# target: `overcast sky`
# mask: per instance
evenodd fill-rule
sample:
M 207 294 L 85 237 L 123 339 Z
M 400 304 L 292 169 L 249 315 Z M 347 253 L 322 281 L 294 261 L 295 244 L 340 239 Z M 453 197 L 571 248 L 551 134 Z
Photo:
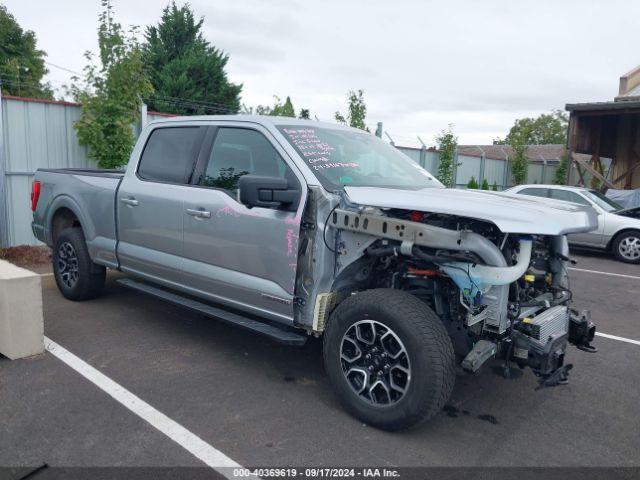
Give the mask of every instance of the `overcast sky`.
M 322 120 L 332 121 L 335 110 L 345 111 L 347 90 L 364 88 L 368 110 L 367 123 L 381 122 L 398 144 L 413 144 L 417 134 L 428 144 L 433 144 L 435 135 L 451 122 L 462 144 L 490 143 L 497 136 L 504 136 L 515 119 L 564 107 L 567 102 L 600 101 L 611 99 L 617 94 L 619 76 L 640 64 L 637 33 L 640 28 L 640 2 L 619 1 L 547 0 L 348 1 L 344 0 L 193 0 L 189 2 L 198 16 L 205 16 L 204 34 L 211 43 L 229 53 L 228 75 L 233 82 L 243 83 L 242 100 L 246 105 L 273 104 L 273 95 L 290 96 L 296 109 L 308 108 Z M 84 66 L 83 51 L 97 49 L 96 30 L 100 0 L 1 0 L 24 28 L 36 32 L 39 47 L 48 53 L 48 62 L 79 72 Z M 145 25 L 156 23 L 167 0 L 113 1 L 117 19 L 124 25 Z M 48 78 L 56 88 L 69 80 L 71 74 L 50 65 Z

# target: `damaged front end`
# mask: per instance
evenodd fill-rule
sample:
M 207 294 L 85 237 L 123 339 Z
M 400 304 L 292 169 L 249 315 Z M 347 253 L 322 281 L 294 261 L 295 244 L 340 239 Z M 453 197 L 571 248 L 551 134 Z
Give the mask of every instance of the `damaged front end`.
M 504 233 L 491 222 L 453 215 L 396 209 L 356 206 L 347 201 L 332 211 L 327 223 L 336 230 L 335 240 L 336 250 L 346 257 L 353 254 L 348 267 L 350 278 L 356 270 L 360 289 L 375 288 L 392 288 L 405 290 L 422 299 L 437 313 L 446 327 L 464 371 L 475 372 L 490 359 L 503 359 L 504 373 L 509 375 L 511 365 L 531 368 L 540 378 L 541 387 L 566 383 L 570 365 L 565 365 L 565 352 L 569 342 L 590 353 L 597 350 L 590 345 L 596 331 L 588 312 L 578 312 L 571 307 L 572 296 L 567 270 L 569 250 L 566 235 L 548 235 Z M 348 290 L 340 279 L 346 265 L 338 265 L 337 285 Z

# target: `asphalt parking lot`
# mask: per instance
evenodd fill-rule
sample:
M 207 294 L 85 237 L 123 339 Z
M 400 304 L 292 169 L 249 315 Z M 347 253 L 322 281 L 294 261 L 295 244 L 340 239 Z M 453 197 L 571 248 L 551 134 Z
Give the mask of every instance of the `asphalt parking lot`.
M 505 381 L 494 369 L 485 367 L 479 375 L 459 375 L 450 404 L 430 423 L 408 432 L 388 433 L 367 427 L 343 411 L 332 392 L 322 368 L 321 342 L 314 339 L 301 348 L 279 346 L 268 340 L 125 289 L 114 282 L 119 274 L 111 273 L 103 296 L 93 301 L 75 304 L 62 298 L 51 276 L 43 276 L 45 335 L 225 455 L 244 466 L 372 466 L 640 466 L 640 345 L 610 338 L 596 337 L 597 355 L 570 349 L 567 361 L 574 364 L 569 385 L 536 391 L 537 381 L 530 371 Z M 0 357 L 0 466 L 35 466 L 45 463 L 51 466 L 203 466 L 199 459 L 48 352 L 38 357 L 13 362 Z M 623 265 L 597 253 L 575 252 L 578 262 L 571 275 L 576 306 L 591 309 L 599 332 L 640 341 L 640 266 Z

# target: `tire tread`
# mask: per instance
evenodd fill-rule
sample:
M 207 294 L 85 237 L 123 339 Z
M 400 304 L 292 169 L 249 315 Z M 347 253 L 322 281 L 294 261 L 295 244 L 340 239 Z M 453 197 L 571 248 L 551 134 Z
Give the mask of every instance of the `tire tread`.
M 82 229 L 78 227 L 71 227 L 65 229 L 61 232 L 56 240 L 53 253 L 54 271 L 55 279 L 59 289 L 65 298 L 75 301 L 82 301 L 97 298 L 101 293 L 105 284 L 106 271 L 105 267 L 96 264 L 92 262 Z M 55 269 L 55 259 L 59 246 L 63 241 L 67 241 L 71 243 L 76 251 L 78 259 L 78 267 L 79 273 L 78 282 L 72 290 L 61 284 Z

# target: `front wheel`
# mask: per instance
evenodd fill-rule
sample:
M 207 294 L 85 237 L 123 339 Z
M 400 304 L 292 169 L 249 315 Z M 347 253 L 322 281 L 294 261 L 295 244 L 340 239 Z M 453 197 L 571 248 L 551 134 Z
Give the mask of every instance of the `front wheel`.
M 80 228 L 65 228 L 57 237 L 53 250 L 53 267 L 55 279 L 58 287 L 63 296 L 70 300 L 79 301 L 91 299 L 97 297 L 101 292 L 105 283 L 106 271 L 105 267 L 92 263 L 83 233 Z
M 614 256 L 620 261 L 627 263 L 636 264 L 640 263 L 640 231 L 628 231 L 622 233 L 615 237 L 612 246 Z
M 399 430 L 411 427 L 431 418 L 441 409 L 449 398 L 455 381 L 454 355 L 451 341 L 439 317 L 423 302 L 406 292 L 390 289 L 376 289 L 358 293 L 343 301 L 332 314 L 324 336 L 324 362 L 327 373 L 342 403 L 358 418 L 370 425 L 387 430 Z

